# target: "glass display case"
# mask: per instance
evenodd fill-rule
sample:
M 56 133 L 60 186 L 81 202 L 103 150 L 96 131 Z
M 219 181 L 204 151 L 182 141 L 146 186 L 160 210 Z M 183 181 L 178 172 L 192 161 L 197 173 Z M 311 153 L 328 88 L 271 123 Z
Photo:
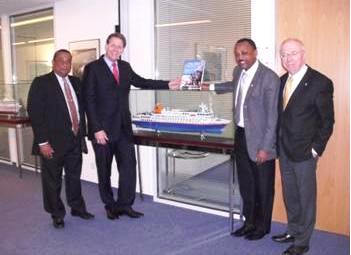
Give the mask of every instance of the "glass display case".
M 0 82 L 0 115 L 8 115 L 23 116 L 27 116 L 26 108 L 25 108 L 28 91 L 29 91 L 30 84 L 29 80 L 16 83 L 6 83 Z
M 15 83 L 5 83 L 0 81 L 0 139 L 2 141 L 0 148 L 0 158 L 18 163 L 17 156 L 20 155 L 20 162 L 25 164 L 34 165 L 34 158 L 31 154 L 31 150 L 33 137 L 32 132 L 30 128 L 22 128 L 30 126 L 26 109 L 27 97 L 31 82 L 32 81 L 23 81 Z M 10 147 L 12 146 L 10 142 L 11 138 L 15 144 L 14 147 L 17 151 L 15 156 L 10 154 Z M 10 128 L 16 131 L 15 134 Z
M 175 91 L 161 90 L 155 91 L 131 90 L 130 103 L 134 123 L 133 127 L 137 140 L 137 144 L 156 146 L 157 161 L 157 198 L 164 199 L 228 212 L 231 203 L 231 208 L 238 212 L 240 211 L 240 197 L 237 184 L 230 185 L 234 178 L 233 173 L 232 157 L 233 149 L 233 139 L 234 135 L 232 117 L 232 93 L 220 94 L 209 91 Z M 161 120 L 171 127 L 154 125 L 144 126 L 135 121 L 140 113 L 144 114 L 149 118 L 154 118 L 153 114 L 161 104 L 163 111 L 172 115 L 169 119 Z M 201 123 L 207 120 L 196 119 L 195 113 L 199 111 L 199 105 L 205 105 L 207 110 L 212 114 L 215 120 L 226 120 L 225 125 L 216 129 L 201 127 Z M 188 121 L 199 126 L 192 130 L 183 124 Z M 182 115 L 191 113 L 192 122 Z M 160 115 L 150 121 L 159 121 Z M 178 116 L 179 112 L 182 116 L 180 120 Z

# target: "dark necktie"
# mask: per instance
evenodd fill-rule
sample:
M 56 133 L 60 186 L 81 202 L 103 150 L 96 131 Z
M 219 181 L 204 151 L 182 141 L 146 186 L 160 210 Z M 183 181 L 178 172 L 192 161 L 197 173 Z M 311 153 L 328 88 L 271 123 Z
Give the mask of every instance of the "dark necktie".
M 78 117 L 77 113 L 77 109 L 72 96 L 71 90 L 65 78 L 63 78 L 65 94 L 66 96 L 66 100 L 68 103 L 69 108 L 70 112 L 72 125 L 72 129 L 75 135 L 77 135 L 79 127 Z
M 112 64 L 112 69 L 113 75 L 117 83 L 118 85 L 119 83 L 119 74 L 117 66 L 115 62 Z

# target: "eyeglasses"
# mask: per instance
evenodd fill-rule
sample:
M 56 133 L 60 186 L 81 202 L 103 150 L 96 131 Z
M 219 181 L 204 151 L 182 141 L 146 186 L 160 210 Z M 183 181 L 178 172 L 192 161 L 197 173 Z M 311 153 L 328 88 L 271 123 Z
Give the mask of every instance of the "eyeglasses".
M 294 52 L 287 53 L 283 53 L 279 56 L 283 59 L 287 59 L 289 57 L 294 57 L 302 52 L 303 51 L 292 51 Z

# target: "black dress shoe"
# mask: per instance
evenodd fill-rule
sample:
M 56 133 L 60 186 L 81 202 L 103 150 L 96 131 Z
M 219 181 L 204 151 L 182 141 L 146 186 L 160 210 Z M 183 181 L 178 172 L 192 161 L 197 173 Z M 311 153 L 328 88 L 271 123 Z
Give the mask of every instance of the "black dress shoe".
M 249 224 L 245 224 L 240 228 L 238 229 L 234 232 L 231 234 L 237 237 L 239 237 L 247 235 L 253 232 L 254 232 L 255 228 L 253 225 Z
M 71 213 L 72 216 L 76 216 L 86 220 L 93 219 L 95 216 L 92 214 L 86 211 L 78 211 L 73 209 L 72 208 Z
M 299 246 L 291 245 L 287 250 L 282 253 L 282 255 L 300 255 L 304 254 L 308 252 L 309 248 L 308 246 Z
M 108 219 L 113 220 L 117 219 L 119 218 L 118 214 L 113 211 L 114 210 L 108 209 L 106 207 L 105 211 L 106 209 L 106 214 Z
M 54 217 L 54 215 L 52 218 L 53 222 L 53 226 L 57 229 L 65 228 L 64 227 L 64 222 L 63 218 L 58 217 Z
M 284 233 L 284 234 L 272 236 L 272 240 L 276 242 L 283 243 L 292 242 L 294 241 L 294 237 L 291 235 L 287 233 Z
M 248 240 L 257 240 L 262 239 L 265 235 L 265 233 L 263 231 L 257 230 L 255 231 L 254 231 L 246 235 L 245 238 Z
M 131 218 L 138 218 L 143 216 L 145 215 L 141 212 L 136 211 L 130 207 L 126 208 L 117 208 L 115 211 L 116 214 L 121 215 L 126 215 Z

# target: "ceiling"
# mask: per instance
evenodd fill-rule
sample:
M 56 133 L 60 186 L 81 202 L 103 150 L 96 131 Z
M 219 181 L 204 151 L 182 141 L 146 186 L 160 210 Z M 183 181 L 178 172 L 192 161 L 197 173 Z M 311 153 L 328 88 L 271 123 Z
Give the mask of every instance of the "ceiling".
M 34 10 L 34 9 L 51 5 L 55 2 L 60 1 L 58 0 L 0 0 L 0 15 L 8 14 L 7 15 L 17 14 L 22 11 L 27 11 Z

